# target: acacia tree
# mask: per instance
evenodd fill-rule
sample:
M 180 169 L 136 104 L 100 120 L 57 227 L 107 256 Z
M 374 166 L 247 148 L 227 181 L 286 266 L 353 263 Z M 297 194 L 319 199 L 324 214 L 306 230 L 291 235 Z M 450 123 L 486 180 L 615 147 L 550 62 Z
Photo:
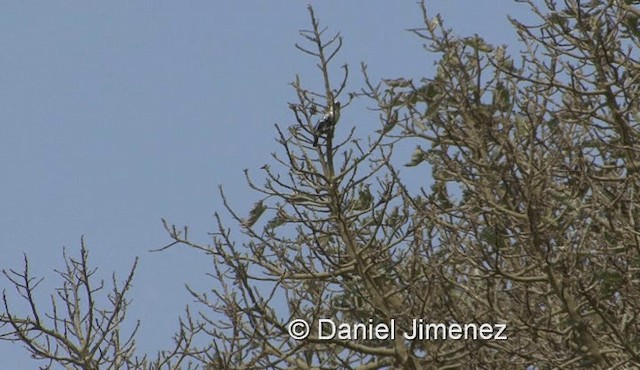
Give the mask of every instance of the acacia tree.
M 638 99 L 640 12 L 635 1 L 524 1 L 540 22 L 532 27 L 511 19 L 523 47 L 517 54 L 479 38 L 455 36 L 439 16 L 431 17 L 421 3 L 424 27 L 412 30 L 438 58 L 435 73 L 418 80 L 401 78 L 372 82 L 363 66 L 366 85 L 358 92 L 346 92 L 349 69 L 334 62 L 342 46 L 341 35 L 327 35 L 310 7 L 311 29 L 300 33 L 305 43 L 296 46 L 316 62 L 323 86 L 310 89 L 299 76 L 292 84 L 298 99 L 290 104 L 293 125 L 276 128 L 279 150 L 258 181 L 247 173 L 247 182 L 259 198 L 247 218 L 237 214 L 220 191 L 234 226 L 226 227 L 223 216 L 216 213 L 217 227 L 209 246 L 191 241 L 185 229 L 164 222 L 172 242 L 195 248 L 211 258 L 213 289 L 209 292 L 190 291 L 200 304 L 198 324 L 188 314 L 178 338 L 189 338 L 167 357 L 177 369 L 185 358 L 211 369 L 290 368 L 302 369 L 547 368 L 630 368 L 640 366 L 639 288 L 640 278 L 639 150 Z M 337 323 L 394 324 L 395 335 L 352 339 L 329 335 L 330 327 L 319 327 L 321 318 Z M 361 126 L 378 129 L 364 138 L 349 120 L 353 99 L 367 100 L 379 113 L 378 122 Z M 456 340 L 449 329 L 467 324 L 506 325 L 505 341 L 494 336 Z M 444 326 L 428 329 L 431 339 L 409 339 L 400 334 L 411 331 L 414 318 Z M 314 129 L 325 113 L 339 107 L 343 108 L 337 131 Z M 290 332 L 294 318 L 310 323 L 310 336 L 294 339 Z M 405 181 L 426 168 L 432 175 L 417 192 Z M 393 148 L 419 142 L 411 158 L 401 158 Z

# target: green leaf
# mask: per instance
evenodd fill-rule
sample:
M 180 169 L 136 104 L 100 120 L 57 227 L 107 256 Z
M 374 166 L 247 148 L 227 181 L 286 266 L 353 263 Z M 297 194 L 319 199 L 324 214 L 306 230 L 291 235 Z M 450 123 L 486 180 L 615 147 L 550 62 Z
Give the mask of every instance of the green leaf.
M 425 160 L 425 154 L 423 150 L 418 146 L 412 155 L 411 159 L 409 163 L 405 164 L 406 167 L 412 167 L 416 166 Z
M 482 230 L 480 235 L 480 239 L 490 245 L 495 245 L 497 241 L 497 236 L 495 231 L 493 227 L 487 227 Z
M 413 80 L 409 79 L 399 78 L 397 79 L 385 79 L 382 81 L 390 87 L 398 87 L 402 88 L 411 86 Z
M 262 200 L 255 203 L 253 209 L 251 210 L 249 215 L 242 223 L 243 226 L 249 228 L 253 226 L 264 212 L 266 209 L 266 205 L 265 207 Z
M 625 16 L 623 20 L 623 24 L 624 24 L 628 32 L 636 36 L 640 36 L 639 18 L 637 15 L 633 14 L 628 14 L 630 15 Z
M 276 215 L 276 216 L 267 222 L 266 228 L 272 230 L 286 223 L 286 222 L 287 221 L 278 215 Z
M 566 27 L 567 23 L 567 19 L 561 15 L 557 13 L 552 13 L 547 18 L 550 23 L 558 25 L 562 27 Z
M 509 110 L 511 106 L 511 98 L 509 92 L 502 82 L 499 82 L 493 92 L 493 103 L 498 110 L 505 112 Z
M 364 186 L 363 189 L 359 190 L 358 198 L 354 206 L 354 210 L 362 211 L 365 210 L 369 209 L 373 201 L 373 197 L 369 189 L 369 186 Z
M 377 131 L 382 134 L 385 134 L 392 130 L 396 125 L 398 121 L 398 111 L 396 110 L 392 112 L 390 116 L 386 121 L 381 131 Z
M 433 82 L 430 82 L 420 87 L 417 91 L 420 96 L 424 101 L 428 103 L 433 102 L 438 93 L 438 90 Z
M 464 44 L 482 52 L 490 52 L 494 50 L 493 46 L 485 42 L 484 39 L 476 35 L 476 36 L 472 37 L 468 37 L 463 40 Z

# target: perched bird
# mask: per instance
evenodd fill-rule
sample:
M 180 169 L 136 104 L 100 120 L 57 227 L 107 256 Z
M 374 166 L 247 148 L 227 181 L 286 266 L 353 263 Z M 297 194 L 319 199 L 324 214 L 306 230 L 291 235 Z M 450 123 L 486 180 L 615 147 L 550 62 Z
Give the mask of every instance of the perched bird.
M 335 125 L 339 119 L 340 115 L 340 102 L 334 101 L 328 108 L 328 110 L 322 118 L 316 125 L 314 129 L 314 140 L 313 145 L 314 147 L 318 145 L 318 140 L 321 135 L 326 135 L 332 133 Z

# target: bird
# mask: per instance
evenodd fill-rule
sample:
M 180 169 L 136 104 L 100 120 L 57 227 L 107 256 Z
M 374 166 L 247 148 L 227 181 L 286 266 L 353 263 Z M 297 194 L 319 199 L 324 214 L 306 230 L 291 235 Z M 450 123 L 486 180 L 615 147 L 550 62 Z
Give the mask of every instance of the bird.
M 323 117 L 319 120 L 314 129 L 314 138 L 313 145 L 315 148 L 318 144 L 319 137 L 322 135 L 326 135 L 331 133 L 340 116 L 340 102 L 335 101 L 330 105 L 328 110 Z

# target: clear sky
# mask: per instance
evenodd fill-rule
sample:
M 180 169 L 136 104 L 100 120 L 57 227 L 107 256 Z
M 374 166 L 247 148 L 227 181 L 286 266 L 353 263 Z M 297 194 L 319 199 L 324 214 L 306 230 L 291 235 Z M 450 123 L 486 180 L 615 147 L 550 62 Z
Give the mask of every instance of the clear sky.
M 245 186 L 242 169 L 247 168 L 259 179 L 259 167 L 270 162 L 270 153 L 276 150 L 274 123 L 286 126 L 293 122 L 286 102 L 294 100 L 290 83 L 298 72 L 304 81 L 317 82 L 315 61 L 295 50 L 294 43 L 301 41 L 297 30 L 310 27 L 305 1 L 296 0 L 282 1 L 135 1 L 114 0 L 97 2 L 65 1 L 28 2 L 8 1 L 0 3 L 0 232 L 0 269 L 21 269 L 23 252 L 30 258 L 32 273 L 47 278 L 39 291 L 43 305 L 52 287 L 60 283 L 52 269 L 63 269 L 62 247 L 76 257 L 84 234 L 93 266 L 99 267 L 98 275 L 109 281 L 112 270 L 123 278 L 136 256 L 141 258 L 134 284 L 129 320 L 142 320 L 137 350 L 151 354 L 170 345 L 179 317 L 191 299 L 184 288 L 185 283 L 203 291 L 207 286 L 208 263 L 196 252 L 178 247 L 159 254 L 147 252 L 169 242 L 159 218 L 181 225 L 189 225 L 192 238 L 207 243 L 207 232 L 213 230 L 213 211 L 222 211 L 217 185 L 225 186 L 232 204 L 245 213 L 258 197 Z M 365 61 L 373 78 L 432 75 L 433 58 L 423 51 L 421 41 L 405 29 L 421 26 L 420 8 L 414 1 L 313 1 L 320 22 L 343 35 L 345 43 L 337 62 L 351 64 L 353 90 L 361 86 L 360 62 Z M 508 25 L 506 14 L 527 15 L 525 7 L 503 0 L 429 0 L 430 13 L 441 13 L 447 25 L 463 36 L 478 33 L 492 44 L 515 43 L 515 32 Z M 36 365 L 18 345 L 0 342 L 0 369 L 36 369 Z M 380 127 L 362 111 L 343 112 L 343 121 L 358 125 L 358 134 L 367 135 Z M 6 289 L 15 303 L 17 296 L 5 279 L 1 280 L 0 289 Z

